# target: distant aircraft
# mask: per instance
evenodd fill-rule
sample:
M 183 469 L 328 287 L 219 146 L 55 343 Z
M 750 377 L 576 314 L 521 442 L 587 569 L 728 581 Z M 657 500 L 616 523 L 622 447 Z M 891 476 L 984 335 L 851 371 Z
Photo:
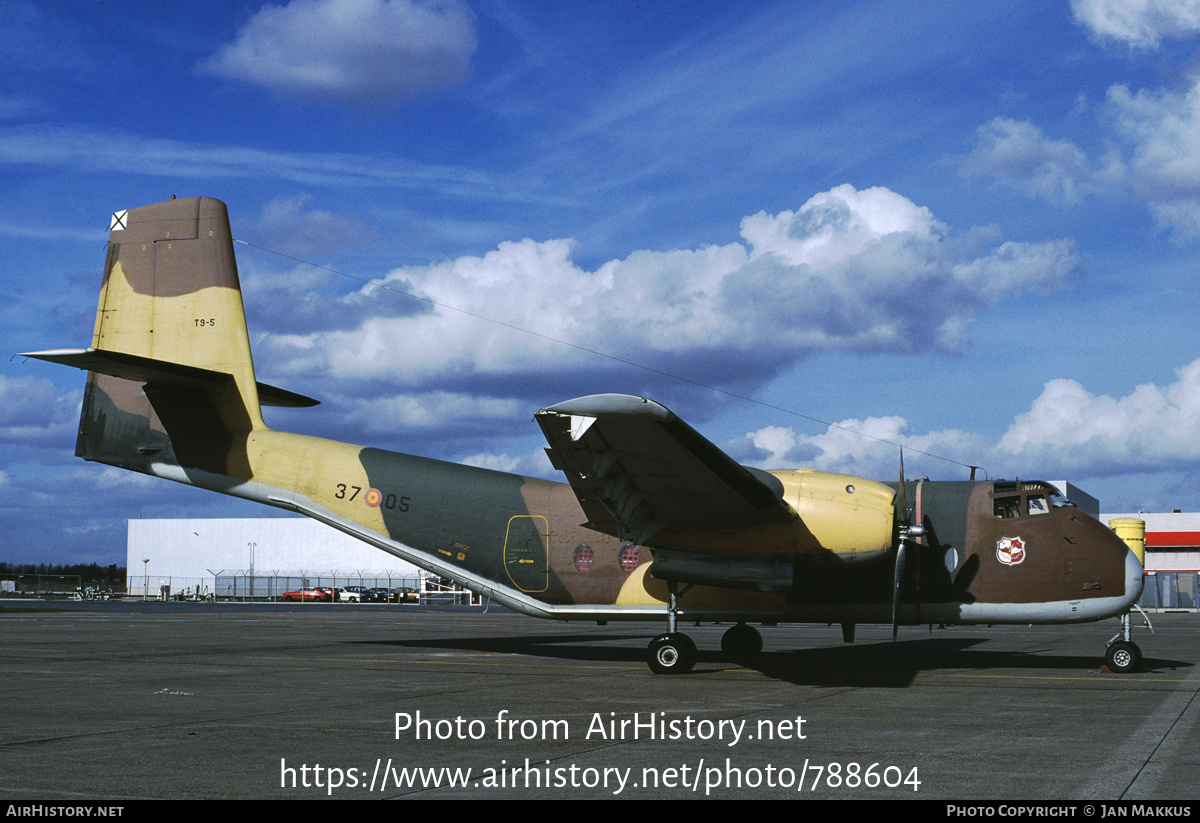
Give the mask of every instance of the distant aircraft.
M 1142 564 L 1111 530 L 1074 507 L 1046 482 L 905 481 L 891 485 L 853 476 L 805 470 L 770 472 L 742 466 L 657 402 L 612 393 L 569 400 L 536 412 L 552 463 L 569 481 L 558 483 L 268 429 L 259 406 L 312 406 L 317 401 L 256 382 L 226 206 L 213 198 L 177 199 L 114 213 L 92 347 L 40 352 L 27 355 L 89 371 L 76 449 L 77 456 L 305 514 L 526 615 L 562 620 L 664 620 L 668 630 L 648 644 L 647 663 L 656 673 L 687 673 L 696 661 L 696 644 L 678 629 L 678 620 L 732 622 L 720 645 L 734 659 L 748 659 L 762 649 L 762 636 L 749 623 L 839 622 L 849 643 L 857 623 L 919 624 L 1077 623 L 1127 614 L 1142 592 Z M 1123 639 L 1110 641 L 1105 660 L 1112 671 L 1134 671 L 1142 658 L 1124 619 Z

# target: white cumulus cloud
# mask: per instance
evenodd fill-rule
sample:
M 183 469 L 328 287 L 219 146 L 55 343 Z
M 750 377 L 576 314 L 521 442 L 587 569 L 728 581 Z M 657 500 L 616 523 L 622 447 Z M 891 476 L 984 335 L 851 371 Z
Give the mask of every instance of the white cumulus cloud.
M 0 439 L 10 442 L 54 441 L 72 433 L 77 423 L 82 392 L 77 390 L 61 393 L 50 379 L 20 376 L 12 377 L 0 373 Z
M 998 445 L 997 457 L 1015 464 L 1050 463 L 1064 471 L 1077 471 L 1100 475 L 1171 468 L 1194 468 L 1200 457 L 1200 359 L 1179 370 L 1177 380 L 1165 388 L 1145 383 L 1123 398 L 1091 394 L 1076 380 L 1060 379 L 1049 381 L 1028 412 L 1018 416 Z
M 305 98 L 328 100 L 362 106 L 386 105 L 465 81 L 470 76 L 470 59 L 477 45 L 472 12 L 459 0 L 295 0 L 284 6 L 266 5 L 239 31 L 236 39 L 200 66 L 202 71 L 259 85 L 280 93 Z
M 1103 111 L 1114 142 L 1120 148 L 1098 162 L 1091 161 L 1082 150 L 1069 141 L 1048 139 L 1034 124 L 998 117 L 977 128 L 972 152 L 957 160 L 960 175 L 975 178 L 989 178 L 1026 194 L 1057 204 L 1074 204 L 1085 197 L 1129 192 L 1145 203 L 1159 226 L 1170 231 L 1179 243 L 1200 239 L 1200 73 L 1187 78 L 1179 89 L 1133 89 L 1120 84 L 1108 88 Z
M 959 170 L 964 176 L 974 178 L 991 178 L 1031 196 L 1039 197 L 1056 204 L 1073 204 L 1088 195 L 1105 191 L 1122 180 L 1125 172 L 1119 160 L 1111 157 L 1103 168 L 1093 168 L 1083 151 L 1068 141 L 1046 138 L 1037 127 L 1027 121 L 1018 121 L 1005 117 L 998 117 L 977 128 L 973 150 L 959 162 Z
M 395 270 L 384 281 L 440 304 L 407 317 L 388 312 L 391 305 L 411 308 L 412 302 L 373 286 L 344 299 L 362 307 L 367 292 L 377 313 L 341 328 L 275 334 L 266 339 L 266 350 L 284 370 L 365 382 L 372 390 L 426 388 L 519 395 L 526 384 L 547 377 L 610 373 L 617 365 L 591 354 L 580 357 L 580 347 L 721 386 L 760 384 L 812 352 L 958 351 L 976 312 L 1025 288 L 1041 289 L 1077 283 L 1083 269 L 1070 240 L 998 244 L 977 231 L 956 239 L 928 210 L 885 188 L 858 190 L 844 184 L 814 197 L 795 211 L 750 216 L 742 222 L 743 242 L 672 251 L 638 251 L 589 271 L 574 263 L 570 240 L 506 242 L 485 255 Z M 512 325 L 545 337 L 513 332 Z
M 1156 48 L 1162 39 L 1188 37 L 1200 32 L 1200 0 L 1072 0 L 1071 4 L 1077 21 L 1101 41 L 1115 41 L 1141 48 Z
M 967 465 L 977 464 L 991 452 L 983 437 L 958 430 L 945 430 L 919 434 L 911 432 L 909 423 L 899 415 L 842 420 L 816 435 L 805 435 L 787 427 L 767 426 L 725 446 L 730 454 L 743 463 L 769 469 L 809 468 L 888 480 L 898 477 L 900 449 L 904 449 L 906 466 L 913 477 L 927 472 L 939 479 L 967 479 Z M 932 455 L 944 460 L 927 458 Z
M 1130 170 L 1135 191 L 1150 202 L 1152 211 L 1161 224 L 1173 230 L 1180 239 L 1200 238 L 1200 73 L 1181 90 L 1141 90 L 1133 92 L 1123 85 L 1114 86 L 1108 90 L 1107 106 L 1117 131 L 1131 146 Z
M 966 465 L 979 465 L 992 476 L 1051 477 L 1102 477 L 1149 472 L 1174 471 L 1196 474 L 1200 459 L 1200 358 L 1179 370 L 1175 381 L 1165 386 L 1144 383 L 1123 397 L 1093 394 L 1075 379 L 1060 378 L 1049 381 L 1027 411 L 1017 415 L 999 441 L 991 441 L 982 434 L 953 429 L 914 433 L 905 418 L 892 416 L 842 420 L 816 435 L 803 434 L 787 427 L 767 426 L 725 445 L 727 452 L 743 463 L 768 468 L 809 468 L 847 473 L 887 480 L 897 475 L 899 447 L 903 446 L 910 476 L 928 472 L 937 479 L 966 476 Z M 930 458 L 930 454 L 953 462 L 946 463 Z

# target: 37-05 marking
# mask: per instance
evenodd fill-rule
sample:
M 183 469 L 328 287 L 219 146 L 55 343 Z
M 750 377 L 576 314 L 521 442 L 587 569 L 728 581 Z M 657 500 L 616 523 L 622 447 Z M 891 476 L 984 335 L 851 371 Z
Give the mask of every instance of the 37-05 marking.
M 394 493 L 381 491 L 375 488 L 370 488 L 363 494 L 363 487 L 359 486 L 340 483 L 336 485 L 335 499 L 353 501 L 362 494 L 363 501 L 368 507 L 403 512 L 409 511 L 411 500 L 411 496 L 400 496 Z

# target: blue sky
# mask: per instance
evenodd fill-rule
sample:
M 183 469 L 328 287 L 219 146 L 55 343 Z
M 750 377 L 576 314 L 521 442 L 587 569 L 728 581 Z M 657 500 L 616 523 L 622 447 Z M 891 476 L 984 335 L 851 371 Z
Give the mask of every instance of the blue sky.
M 259 379 L 322 399 L 318 409 L 274 412 L 273 427 L 550 477 L 532 413 L 571 396 L 613 390 L 662 401 L 741 461 L 771 469 L 805 466 L 893 479 L 902 442 L 909 474 L 963 480 L 971 463 L 995 477 L 1066 478 L 1099 497 L 1105 511 L 1200 509 L 1200 2 L 1088 0 L 1054 3 L 580 3 L 336 0 L 183 3 L 153 14 L 130 2 L 0 2 L 0 237 L 6 250 L 3 340 L 9 353 L 89 343 L 110 212 L 177 196 L 217 196 L 231 212 Z M 8 561 L 120 561 L 127 518 L 270 515 L 270 510 L 76 460 L 72 455 L 83 378 L 75 371 L 13 358 L 0 371 L 0 499 Z

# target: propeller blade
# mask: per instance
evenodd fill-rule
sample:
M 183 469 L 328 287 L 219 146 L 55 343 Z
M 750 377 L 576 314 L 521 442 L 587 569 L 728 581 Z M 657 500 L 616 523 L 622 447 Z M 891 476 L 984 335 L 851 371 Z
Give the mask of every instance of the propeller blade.
M 914 582 L 915 619 L 918 625 L 922 622 L 921 611 L 921 571 L 922 549 L 923 542 L 920 535 L 914 543 Z M 918 526 L 920 534 L 924 532 L 924 529 Z
M 903 459 L 903 447 L 900 446 L 900 475 L 897 490 L 895 519 L 898 537 L 894 574 L 892 613 L 892 637 L 893 641 L 897 640 L 898 630 L 898 613 L 901 590 L 901 584 L 904 571 L 908 522 L 908 516 Z

